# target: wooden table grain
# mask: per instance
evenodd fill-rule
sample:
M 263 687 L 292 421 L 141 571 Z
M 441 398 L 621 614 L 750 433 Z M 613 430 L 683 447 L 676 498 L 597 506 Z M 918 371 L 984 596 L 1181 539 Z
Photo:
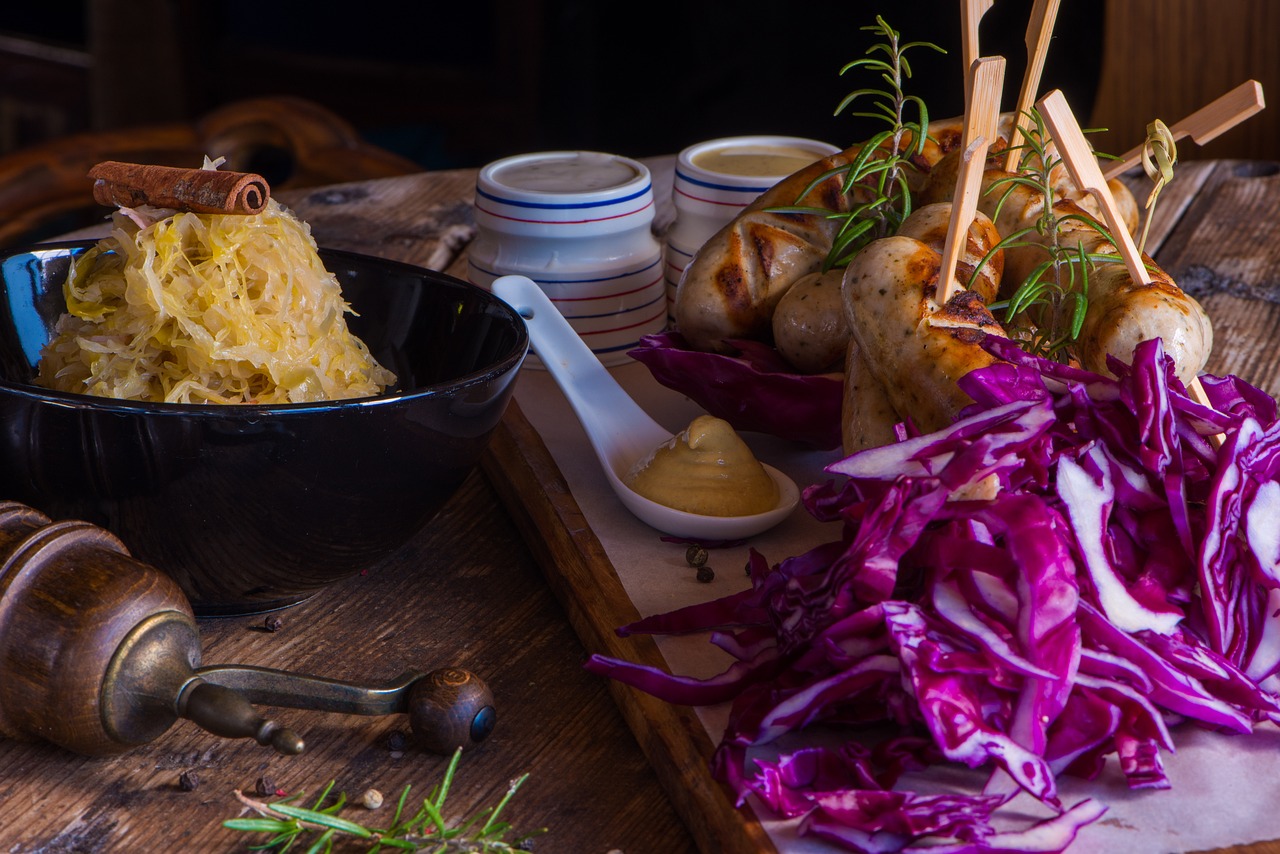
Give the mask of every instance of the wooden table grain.
M 773 848 L 749 813 L 738 811 L 704 766 L 712 747 L 691 712 L 584 674 L 581 664 L 590 651 L 652 661 L 658 652 L 646 638 L 619 639 L 612 630 L 635 615 L 605 555 L 537 434 L 513 405 L 482 465 L 436 519 L 396 557 L 279 615 L 284 625 L 276 633 L 261 631 L 261 618 L 201 620 L 205 663 L 239 662 L 368 681 L 392 677 L 405 669 L 458 665 L 480 674 L 494 688 L 499 724 L 489 741 L 465 755 L 450 800 L 461 813 L 495 803 L 512 777 L 532 775 L 505 813 L 517 829 L 549 828 L 534 850 L 642 854 L 769 851 Z M 244 851 L 246 840 L 220 826 L 241 811 L 232 791 L 268 777 L 285 792 L 312 791 L 330 780 L 353 797 L 371 786 L 393 796 L 409 783 L 422 795 L 439 777 L 447 760 L 412 749 L 399 753 L 388 749 L 388 735 L 408 728 L 405 720 L 284 711 L 273 713 L 304 733 L 310 747 L 301 757 L 278 757 L 253 744 L 218 740 L 181 721 L 157 741 L 112 759 L 85 759 L 47 745 L 0 742 L 0 851 Z M 1273 164 L 1207 161 L 1182 164 L 1178 180 L 1164 193 L 1148 245 L 1162 265 L 1204 301 L 1219 336 L 1209 371 L 1237 373 L 1274 394 L 1280 394 L 1280 357 L 1273 345 L 1280 327 L 1280 180 Z M 297 192 L 284 198 L 311 225 L 319 244 L 431 266 L 465 278 L 465 247 L 474 234 L 470 210 L 475 170 L 455 170 Z M 1280 854 L 1280 841 L 1221 849 L 1217 854 Z M 186 770 L 200 776 L 195 791 L 181 791 L 177 779 Z M 659 224 L 671 214 L 666 199 L 660 199 Z M 655 176 L 672 165 L 665 159 L 654 162 Z
M 586 652 L 488 477 L 477 469 L 439 516 L 394 558 L 280 613 L 280 631 L 263 631 L 263 618 L 200 619 L 204 664 L 245 663 L 373 684 L 408 670 L 457 665 L 479 674 L 494 691 L 499 723 L 487 741 L 465 753 L 449 798 L 451 816 L 459 818 L 497 803 L 513 778 L 531 775 L 503 814 L 518 831 L 548 829 L 535 839 L 535 851 L 692 853 L 696 846 L 612 698 L 608 684 L 582 670 Z M 181 720 L 158 740 L 117 757 L 88 759 L 46 744 L 0 741 L 0 852 L 242 851 L 262 839 L 223 829 L 221 822 L 245 813 L 232 791 L 253 789 L 263 776 L 285 793 L 316 792 L 331 780 L 352 799 L 375 787 L 392 803 L 406 785 L 423 798 L 444 772 L 448 760 L 413 748 L 391 751 L 392 733 L 409 733 L 405 716 L 374 718 L 267 709 L 305 736 L 307 751 L 287 758 L 250 742 L 221 740 Z M 437 267 L 452 264 L 472 234 L 469 200 L 475 172 L 447 173 L 329 188 L 288 199 L 312 224 L 320 244 Z M 374 813 L 350 812 L 352 818 L 376 823 L 391 816 L 391 805 Z M 185 792 L 178 783 L 184 771 L 196 774 L 198 787 Z

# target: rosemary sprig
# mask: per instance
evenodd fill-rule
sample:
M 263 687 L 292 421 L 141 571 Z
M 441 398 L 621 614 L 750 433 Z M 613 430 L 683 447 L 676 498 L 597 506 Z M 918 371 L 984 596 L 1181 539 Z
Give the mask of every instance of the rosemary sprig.
M 1052 203 L 1054 198 L 1053 173 L 1061 161 L 1056 155 L 1042 117 L 1033 109 L 1028 114 L 1031 125 L 1016 148 L 1021 150 L 1017 172 L 994 182 L 988 192 L 1001 194 L 995 215 L 1017 187 L 1027 187 L 1048 200 L 1034 225 L 1004 236 L 983 262 L 1002 249 L 1034 245 L 1046 251 L 1046 260 L 1034 268 L 1009 299 L 992 303 L 991 310 L 1004 312 L 1005 326 L 1027 351 L 1049 358 L 1067 362 L 1074 355 L 1073 349 L 1082 329 L 1088 305 L 1088 288 L 1091 269 L 1096 264 L 1118 260 L 1118 255 L 1086 253 L 1079 243 L 1071 244 L 1063 242 L 1063 224 L 1072 221 L 1087 225 L 1109 239 L 1106 229 L 1091 219 L 1074 214 L 1059 215 Z
M 876 73 L 888 88 L 866 87 L 848 93 L 835 110 L 836 116 L 867 97 L 873 99 L 868 107 L 851 113 L 856 116 L 886 123 L 887 127 L 866 141 L 850 164 L 825 172 L 804 188 L 799 199 L 806 197 L 814 188 L 833 177 L 841 176 L 843 193 L 858 200 L 848 212 L 837 212 L 798 203 L 771 211 L 821 215 L 840 222 L 831 250 L 824 262 L 824 271 L 847 265 L 862 248 L 877 238 L 893 235 L 913 208 L 907 177 L 908 171 L 917 169 L 910 159 L 922 153 L 927 138 L 928 110 L 922 99 L 906 94 L 902 83 L 912 75 L 906 52 L 921 46 L 945 53 L 942 48 L 927 42 L 902 42 L 899 34 L 878 15 L 874 25 L 859 28 L 883 39 L 867 49 L 865 57 L 849 62 L 839 71 L 842 75 L 857 67 Z M 909 119 L 908 112 L 915 112 L 915 121 Z
M 526 834 L 511 842 L 506 839 L 512 828 L 498 817 L 529 775 L 513 780 L 499 803 L 451 827 L 444 817 L 445 802 L 462 753 L 455 752 L 440 782 L 411 816 L 405 817 L 410 787 L 405 786 L 389 824 L 386 828 L 371 827 L 337 815 L 346 803 L 345 795 L 339 794 L 333 803 L 325 806 L 334 785 L 331 780 L 309 808 L 293 805 L 300 795 L 268 803 L 248 796 L 237 789 L 235 796 L 244 805 L 258 813 L 258 817 L 231 819 L 223 822 L 224 827 L 242 832 L 271 834 L 270 838 L 250 849 L 286 852 L 302 841 L 310 844 L 306 852 L 330 852 L 339 839 L 368 842 L 370 854 L 387 849 L 415 851 L 427 849 L 437 854 L 462 854 L 466 852 L 493 854 L 523 851 L 533 834 Z

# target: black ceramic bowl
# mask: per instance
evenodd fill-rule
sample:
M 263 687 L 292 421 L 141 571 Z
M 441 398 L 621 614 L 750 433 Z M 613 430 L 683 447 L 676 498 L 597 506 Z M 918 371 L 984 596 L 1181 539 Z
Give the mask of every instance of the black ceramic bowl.
M 433 271 L 340 251 L 320 252 L 358 316 L 348 318 L 350 327 L 400 380 L 396 389 L 376 398 L 318 404 L 254 405 L 188 405 L 127 402 L 47 391 L 32 384 L 40 353 L 65 305 L 61 289 L 70 260 L 92 243 L 42 245 L 0 258 L 0 499 L 21 501 L 56 519 L 79 519 L 98 524 L 120 537 L 135 556 L 169 573 L 181 584 L 199 615 L 250 613 L 294 604 L 335 581 L 373 567 L 403 545 L 431 519 L 475 466 L 508 401 L 529 343 L 523 321 L 510 307 L 480 288 Z

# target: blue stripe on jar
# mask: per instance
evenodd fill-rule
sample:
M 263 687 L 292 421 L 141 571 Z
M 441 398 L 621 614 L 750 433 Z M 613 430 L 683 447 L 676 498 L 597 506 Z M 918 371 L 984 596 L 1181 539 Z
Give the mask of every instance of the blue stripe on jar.
M 570 203 L 549 203 L 544 201 L 528 202 L 498 196 L 487 192 L 477 187 L 475 191 L 477 195 L 490 200 L 496 203 L 513 207 L 550 210 L 595 208 L 620 204 L 632 201 L 652 193 L 652 186 L 649 184 L 635 193 L 627 196 L 592 202 Z
M 551 278 L 541 275 L 529 275 L 533 279 L 542 285 L 562 285 L 587 284 L 612 281 L 641 274 L 658 266 L 661 262 L 660 256 L 643 266 L 632 268 L 607 276 L 564 278 Z M 469 266 L 486 276 L 496 278 L 507 273 L 484 268 L 469 259 Z
M 496 219 L 529 224 L 561 227 L 566 226 L 574 226 L 620 219 L 643 213 L 653 207 L 653 200 L 649 199 L 644 206 L 592 218 L 576 219 L 542 219 L 519 217 L 484 207 L 478 204 L 474 208 L 479 212 Z
M 676 168 L 675 179 L 678 182 L 682 181 L 695 186 L 704 187 L 709 189 L 737 193 L 751 193 L 758 195 L 773 187 L 776 181 L 756 186 L 747 186 L 735 184 L 725 184 L 694 178 Z
M 573 320 L 586 320 L 610 317 L 620 317 L 647 309 L 660 302 L 665 302 L 665 293 L 661 293 L 655 298 L 645 303 L 623 309 L 618 309 L 596 314 L 568 314 L 561 310 L 566 319 Z M 561 308 L 560 302 L 567 302 L 563 300 L 551 300 L 557 307 Z M 597 330 L 586 334 L 598 334 Z M 606 296 L 601 299 L 608 299 Z M 665 304 L 663 310 L 665 313 Z

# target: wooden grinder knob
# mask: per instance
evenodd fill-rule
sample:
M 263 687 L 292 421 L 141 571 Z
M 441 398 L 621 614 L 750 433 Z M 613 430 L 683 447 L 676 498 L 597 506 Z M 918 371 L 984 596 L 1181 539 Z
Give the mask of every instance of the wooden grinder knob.
M 408 699 L 408 715 L 415 738 L 421 746 L 436 753 L 446 754 L 481 742 L 491 733 L 496 722 L 493 697 L 487 685 L 473 673 L 459 668 L 443 668 L 431 672 L 416 681 L 410 689 Z

